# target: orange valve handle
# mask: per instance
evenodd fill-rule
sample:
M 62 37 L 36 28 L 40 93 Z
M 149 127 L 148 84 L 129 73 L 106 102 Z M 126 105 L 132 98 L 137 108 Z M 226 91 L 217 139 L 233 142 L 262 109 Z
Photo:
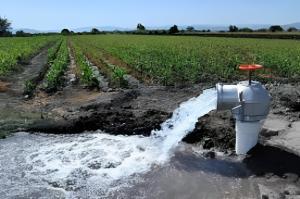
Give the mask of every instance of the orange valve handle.
M 243 64 L 245 65 L 240 65 L 239 68 L 241 70 L 245 70 L 252 71 L 260 69 L 264 68 L 263 67 L 262 65 L 254 64 Z
M 251 81 L 252 72 L 256 70 L 264 68 L 262 67 L 264 66 L 257 64 L 242 64 L 244 65 L 240 65 L 239 68 L 241 70 L 248 71 L 249 73 L 249 85 L 251 85 L 251 83 L 252 79 Z

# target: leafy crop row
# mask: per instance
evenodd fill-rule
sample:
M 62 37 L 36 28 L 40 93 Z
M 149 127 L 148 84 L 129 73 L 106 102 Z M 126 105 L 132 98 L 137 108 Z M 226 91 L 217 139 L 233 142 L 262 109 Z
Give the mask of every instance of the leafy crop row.
M 52 47 L 48 49 L 47 60 L 47 66 L 45 66 L 38 76 L 32 78 L 25 81 L 24 86 L 24 90 L 23 94 L 28 97 L 32 97 L 36 88 L 38 83 L 42 80 L 47 71 L 48 68 L 50 64 L 52 64 L 56 57 L 62 43 L 62 40 L 58 40 Z
M 244 63 L 255 63 L 264 65 L 267 69 L 271 70 L 272 74 L 276 76 L 296 79 L 300 77 L 300 42 L 292 40 L 265 39 L 221 38 L 173 36 L 109 35 L 99 35 L 97 36 L 84 36 L 72 37 L 72 41 L 96 56 L 99 56 L 101 51 L 107 52 L 123 61 L 139 72 L 142 78 L 151 77 L 152 81 L 167 85 L 192 83 L 209 80 L 215 80 L 238 79 L 239 73 L 237 66 Z
M 75 61 L 79 71 L 80 81 L 84 84 L 91 88 L 100 86 L 99 85 L 99 82 L 93 71 L 91 64 L 88 62 L 85 56 L 79 47 L 72 45 L 72 49 L 74 56 Z
M 22 61 L 23 62 L 28 60 L 34 54 L 40 51 L 42 47 L 43 47 L 50 43 L 55 41 L 58 37 L 54 36 L 50 36 L 48 37 L 33 37 L 27 38 L 0 38 L 0 75 L 4 75 L 6 74 L 10 71 L 14 70 L 17 64 Z
M 101 71 L 103 73 L 109 78 L 110 82 L 110 86 L 117 87 L 127 87 L 128 82 L 124 78 L 127 73 L 125 69 L 121 67 L 111 63 L 107 60 L 104 57 L 102 52 L 94 46 L 87 46 L 85 42 L 77 42 L 72 39 L 73 42 L 72 42 L 75 47 L 76 45 L 75 52 L 80 53 L 75 56 L 77 60 L 82 60 L 80 61 L 76 61 L 77 65 L 79 65 L 80 68 L 88 70 L 88 64 L 86 60 L 85 55 L 88 55 L 90 59 L 97 64 Z
M 64 73 L 67 68 L 69 61 L 69 54 L 66 40 L 64 40 L 61 45 L 59 50 L 57 53 L 56 57 L 50 65 L 50 67 L 46 75 L 46 90 L 49 91 L 54 91 L 58 89 L 58 87 L 62 85 L 63 81 L 62 77 Z
M 52 63 L 55 59 L 58 51 L 59 50 L 62 43 L 62 40 L 59 40 L 55 45 L 48 49 L 47 60 L 48 63 Z

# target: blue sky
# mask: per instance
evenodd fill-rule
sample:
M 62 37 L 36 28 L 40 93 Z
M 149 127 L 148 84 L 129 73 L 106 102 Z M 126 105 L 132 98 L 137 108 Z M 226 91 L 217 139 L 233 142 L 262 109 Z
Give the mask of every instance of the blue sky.
M 14 28 L 30 28 L 44 30 L 48 30 L 66 28 L 73 28 L 93 26 L 114 26 L 131 28 L 136 26 L 136 24 L 140 22 L 147 26 L 160 26 L 174 24 L 182 25 L 197 24 L 213 24 L 217 25 L 240 24 L 284 24 L 298 22 L 300 21 L 300 0 L 105 0 L 14 0 L 0 0 L 0 16 L 8 18 L 12 23 Z

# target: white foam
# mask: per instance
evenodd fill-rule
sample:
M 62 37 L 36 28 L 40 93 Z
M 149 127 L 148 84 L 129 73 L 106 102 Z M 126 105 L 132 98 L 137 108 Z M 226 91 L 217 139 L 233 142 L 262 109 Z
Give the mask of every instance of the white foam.
M 216 108 L 216 93 L 215 89 L 207 89 L 199 97 L 193 98 L 181 104 L 179 108 L 175 110 L 172 117 L 161 125 L 161 130 L 153 131 L 150 137 L 134 136 L 116 136 L 104 133 L 99 130 L 93 133 L 87 133 L 79 135 L 59 136 L 52 136 L 45 141 L 40 143 L 31 154 L 27 158 L 27 163 L 33 165 L 31 173 L 37 176 L 42 176 L 47 182 L 51 183 L 55 182 L 57 186 L 67 190 L 71 190 L 84 185 L 97 188 L 101 188 L 104 193 L 109 186 L 118 182 L 124 186 L 124 181 L 134 174 L 138 174 L 148 172 L 153 166 L 166 163 L 172 155 L 175 148 L 185 135 L 194 129 L 198 118 Z

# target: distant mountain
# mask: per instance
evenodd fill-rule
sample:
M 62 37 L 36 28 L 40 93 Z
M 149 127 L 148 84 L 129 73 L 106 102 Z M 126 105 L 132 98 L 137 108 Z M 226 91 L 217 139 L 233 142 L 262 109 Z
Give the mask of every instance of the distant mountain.
M 71 29 L 72 31 L 77 32 L 89 32 L 94 28 L 95 28 L 101 31 L 113 31 L 117 30 L 122 31 L 127 31 L 132 30 L 134 29 L 120 27 L 112 26 L 94 26 L 96 27 L 89 26 L 91 27 L 86 27 Z
M 28 33 L 35 34 L 40 33 L 42 32 L 34 29 L 23 28 L 19 28 L 21 29 L 12 29 L 13 34 L 14 34 L 18 31 L 22 31 Z
M 283 26 L 284 29 L 289 29 L 287 28 L 296 27 L 294 28 L 300 29 L 300 22 L 296 22 L 298 23 L 294 23 L 288 24 Z

